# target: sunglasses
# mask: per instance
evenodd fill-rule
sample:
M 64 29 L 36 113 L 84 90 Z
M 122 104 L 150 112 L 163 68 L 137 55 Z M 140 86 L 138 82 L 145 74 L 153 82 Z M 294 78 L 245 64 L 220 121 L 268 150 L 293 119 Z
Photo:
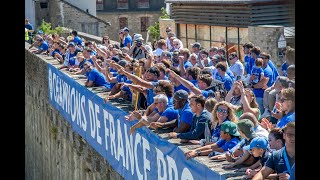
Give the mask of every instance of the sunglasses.
M 234 57 L 230 57 L 229 60 L 235 59 L 234 58 Z
M 286 100 L 290 100 L 289 99 L 281 98 L 280 97 L 279 102 L 282 103 Z
M 218 108 L 217 111 L 219 113 L 224 112 L 222 113 L 227 113 L 229 111 L 224 109 Z
M 262 59 L 269 59 L 266 57 L 259 57 Z
M 170 30 L 166 31 L 167 33 L 171 31 L 168 31 Z

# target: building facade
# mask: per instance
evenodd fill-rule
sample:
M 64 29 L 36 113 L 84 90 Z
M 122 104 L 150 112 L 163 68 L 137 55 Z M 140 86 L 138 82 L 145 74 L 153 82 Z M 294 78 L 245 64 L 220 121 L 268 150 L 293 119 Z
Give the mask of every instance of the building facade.
M 270 45 L 269 41 L 276 46 L 276 43 L 266 38 L 273 38 L 271 37 L 259 37 L 259 42 L 255 41 L 256 37 L 250 36 L 253 34 L 262 35 L 264 34 L 254 32 L 255 27 L 266 26 L 267 31 L 276 36 L 275 39 L 279 38 L 281 33 L 276 30 L 270 29 L 270 27 L 275 26 L 291 27 L 294 26 L 294 1 L 282 0 L 206 0 L 166 0 L 165 3 L 171 3 L 171 17 L 175 22 L 176 34 L 189 49 L 191 44 L 195 42 L 200 42 L 202 46 L 207 49 L 214 46 L 220 47 L 223 46 L 228 50 L 228 54 L 235 51 L 238 52 L 240 59 L 243 59 L 243 52 L 242 45 L 246 42 L 251 41 L 258 46 L 260 46 L 262 50 L 270 53 L 276 61 L 278 58 L 277 53 L 279 49 L 275 50 Z
M 103 20 L 107 21 L 111 23 L 111 28 L 104 34 L 108 34 L 110 38 L 116 41 L 119 40 L 119 30 L 127 26 L 130 30 L 130 34 L 137 33 L 142 34 L 145 41 L 147 37 L 147 28 L 157 22 L 161 14 L 160 8 L 165 7 L 164 0 L 96 0 L 97 17 Z

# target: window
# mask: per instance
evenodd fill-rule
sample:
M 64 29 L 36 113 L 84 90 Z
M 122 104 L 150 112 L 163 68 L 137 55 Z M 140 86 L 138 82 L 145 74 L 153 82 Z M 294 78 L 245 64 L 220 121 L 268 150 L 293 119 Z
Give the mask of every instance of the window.
M 117 0 L 117 9 L 128 9 L 128 0 Z
M 128 27 L 128 21 L 126 17 L 122 17 L 120 18 L 119 19 L 119 23 L 120 29 L 123 29 L 124 27 Z
M 149 8 L 149 0 L 138 0 L 138 8 Z
M 141 17 L 141 32 L 145 32 L 149 30 L 146 29 L 149 27 L 149 17 Z
M 104 5 L 103 0 L 96 0 L 96 10 L 103 10 L 104 9 Z

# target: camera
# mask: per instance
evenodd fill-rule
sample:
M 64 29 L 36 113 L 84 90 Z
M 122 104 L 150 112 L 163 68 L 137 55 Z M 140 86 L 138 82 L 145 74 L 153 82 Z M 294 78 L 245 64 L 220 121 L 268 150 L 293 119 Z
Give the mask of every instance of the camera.
M 220 97 L 221 99 L 225 99 L 225 98 L 227 94 L 227 90 L 225 88 L 224 83 L 218 80 L 213 80 L 210 87 L 209 87 L 204 90 L 209 91 L 211 90 L 211 93 L 209 93 L 209 96 L 214 97 L 215 97 L 215 94 L 212 92 L 220 92 Z
M 142 45 L 142 41 L 136 41 L 136 46 L 139 47 Z

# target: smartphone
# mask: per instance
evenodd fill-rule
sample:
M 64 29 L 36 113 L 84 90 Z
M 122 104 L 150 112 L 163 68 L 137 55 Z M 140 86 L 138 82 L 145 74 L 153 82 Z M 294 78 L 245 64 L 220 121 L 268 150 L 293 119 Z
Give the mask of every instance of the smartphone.
M 239 75 L 236 76 L 236 81 L 240 80 L 241 78 L 241 76 Z

